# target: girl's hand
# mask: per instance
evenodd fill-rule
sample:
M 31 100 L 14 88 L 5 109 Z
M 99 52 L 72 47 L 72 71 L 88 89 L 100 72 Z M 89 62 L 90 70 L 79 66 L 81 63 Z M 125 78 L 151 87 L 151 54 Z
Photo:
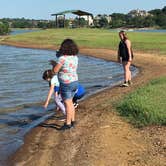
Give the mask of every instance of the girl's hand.
M 46 109 L 48 106 L 48 102 L 47 102 L 42 106 Z
M 58 97 L 58 92 L 55 92 L 55 97 Z

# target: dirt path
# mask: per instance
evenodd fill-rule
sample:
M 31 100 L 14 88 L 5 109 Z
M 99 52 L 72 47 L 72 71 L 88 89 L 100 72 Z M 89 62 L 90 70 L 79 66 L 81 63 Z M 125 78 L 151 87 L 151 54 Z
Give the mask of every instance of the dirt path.
M 134 83 L 132 87 L 127 88 L 113 87 L 115 88 L 105 90 L 86 99 L 85 101 L 81 102 L 77 115 L 77 123 L 76 128 L 64 132 L 58 131 L 55 129 L 57 125 L 62 125 L 62 122 L 57 122 L 57 117 L 53 117 L 46 122 L 32 130 L 25 138 L 25 143 L 11 159 L 10 165 L 27 166 L 34 166 L 38 165 L 43 166 L 162 166 L 166 165 L 166 128 L 162 127 L 154 126 L 142 129 L 136 129 L 123 118 L 117 114 L 112 105 L 113 101 L 121 99 L 124 95 L 154 78 L 161 76 L 166 75 L 166 57 L 154 55 L 142 54 L 137 53 L 134 60 L 134 64 L 140 68 L 140 73 L 133 81 Z M 116 60 L 116 52 L 104 49 L 81 49 L 81 53 L 114 61 Z

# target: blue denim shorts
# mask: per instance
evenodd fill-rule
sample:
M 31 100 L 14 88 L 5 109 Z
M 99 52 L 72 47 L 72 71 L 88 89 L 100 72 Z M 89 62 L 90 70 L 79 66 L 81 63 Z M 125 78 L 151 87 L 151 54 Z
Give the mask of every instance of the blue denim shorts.
M 78 81 L 76 81 L 68 84 L 60 83 L 60 92 L 63 100 L 70 99 L 72 99 L 74 96 L 78 87 Z

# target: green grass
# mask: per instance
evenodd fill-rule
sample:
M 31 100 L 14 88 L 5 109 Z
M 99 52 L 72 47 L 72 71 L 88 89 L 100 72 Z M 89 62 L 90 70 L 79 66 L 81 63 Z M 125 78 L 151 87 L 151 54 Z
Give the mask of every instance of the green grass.
M 156 79 L 151 81 L 145 86 L 138 89 L 132 93 L 128 95 L 119 103 L 117 103 L 117 109 L 121 115 L 127 117 L 127 118 L 130 122 L 138 127 L 140 127 L 150 125 L 166 125 L 166 77 L 161 77 L 163 78 Z
M 74 39 L 77 43 L 79 47 L 98 48 L 106 48 L 110 49 L 117 50 L 118 45 L 119 41 L 118 32 L 108 30 L 100 29 L 96 29 L 80 28 L 78 29 L 52 29 L 35 32 L 13 36 L 11 36 L 7 39 L 5 40 L 9 41 L 18 42 L 29 43 L 38 45 L 48 45 L 55 46 L 53 45 L 59 46 L 64 39 L 66 38 L 70 38 Z M 153 33 L 133 32 L 128 32 L 128 35 L 132 42 L 133 48 L 136 51 L 141 51 L 151 53 L 162 54 L 166 54 L 166 35 L 163 33 Z

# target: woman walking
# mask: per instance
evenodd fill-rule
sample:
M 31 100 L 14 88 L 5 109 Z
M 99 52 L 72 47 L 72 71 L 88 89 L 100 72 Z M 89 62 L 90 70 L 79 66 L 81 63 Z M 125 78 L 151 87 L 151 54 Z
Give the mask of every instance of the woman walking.
M 119 44 L 118 55 L 118 60 L 121 64 L 122 61 L 124 72 L 124 83 L 120 86 L 124 87 L 127 87 L 132 84 L 131 79 L 131 75 L 130 66 L 133 58 L 133 54 L 131 45 L 131 41 L 128 39 L 127 35 L 124 31 L 120 31 L 119 34 L 120 40 L 121 40 Z

